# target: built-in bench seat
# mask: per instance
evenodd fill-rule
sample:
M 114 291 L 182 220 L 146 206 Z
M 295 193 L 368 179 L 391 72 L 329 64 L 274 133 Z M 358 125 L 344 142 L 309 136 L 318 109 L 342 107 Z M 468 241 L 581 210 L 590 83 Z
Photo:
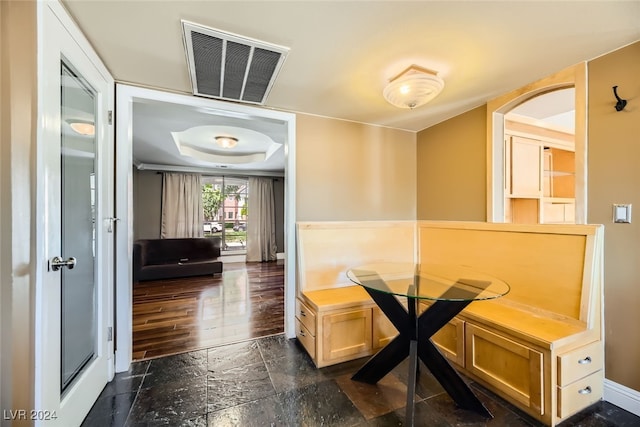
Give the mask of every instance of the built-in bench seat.
M 360 306 L 370 306 L 372 302 L 371 298 L 367 292 L 361 286 L 356 285 L 334 288 L 310 291 L 303 291 L 304 298 L 316 312 L 326 312 L 346 308 Z
M 471 304 L 464 311 L 464 316 L 481 324 L 487 324 L 496 329 L 505 331 L 539 346 L 551 349 L 555 345 L 562 345 L 564 340 L 568 337 L 572 337 L 588 331 L 584 322 L 571 318 L 535 308 L 530 306 L 520 305 L 507 301 L 496 301 L 484 301 L 480 304 Z
M 363 288 L 353 284 L 345 275 L 349 268 L 367 263 L 380 261 L 413 262 L 415 258 L 415 221 L 352 221 L 347 222 L 298 222 L 297 227 L 297 267 L 298 276 L 296 321 L 297 336 L 312 357 L 316 366 L 322 367 L 370 355 L 385 345 L 391 337 L 397 333 Z
M 602 395 L 604 350 L 602 340 L 602 225 L 527 225 L 424 221 L 382 222 L 319 222 L 298 224 L 298 306 L 297 315 L 298 337 L 319 367 L 373 354 L 398 333 L 361 287 L 353 285 L 345 276 L 348 269 L 362 264 L 386 261 L 463 265 L 491 274 L 507 282 L 512 287 L 508 294 L 496 300 L 473 302 L 432 338 L 446 357 L 463 373 L 481 383 L 545 424 L 554 425 L 600 399 Z M 429 305 L 429 301 L 421 301 L 422 310 Z

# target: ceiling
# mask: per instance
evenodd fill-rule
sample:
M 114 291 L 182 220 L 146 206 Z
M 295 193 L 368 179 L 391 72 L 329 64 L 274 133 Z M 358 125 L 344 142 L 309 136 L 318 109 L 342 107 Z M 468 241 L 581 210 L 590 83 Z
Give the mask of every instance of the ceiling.
M 173 94 L 170 102 L 157 99 L 150 99 L 138 96 L 132 98 L 132 133 L 134 162 L 139 169 L 160 170 L 194 170 L 202 171 L 211 170 L 228 174 L 237 173 L 259 172 L 263 175 L 283 172 L 285 163 L 284 144 L 287 137 L 287 126 L 283 122 L 253 115 L 203 107 L 200 101 L 198 106 L 186 105 L 191 98 L 185 95 L 181 96 Z M 232 136 L 239 139 L 238 146 L 228 150 L 217 146 L 214 141 L 214 136 Z M 257 159 L 264 152 L 266 159 Z M 177 102 L 181 98 L 185 100 L 184 104 Z
M 527 118 L 534 119 L 537 123 L 573 134 L 575 133 L 575 88 L 566 88 L 545 93 L 530 99 L 517 106 L 510 111 L 509 115 L 523 116 Z
M 414 131 L 421 130 L 483 104 L 493 98 L 582 61 L 588 60 L 640 39 L 640 1 L 493 1 L 250 1 L 128 1 L 62 0 L 117 81 L 181 93 L 192 93 L 182 33 L 181 19 L 290 49 L 264 106 L 273 109 L 311 114 Z M 444 91 L 427 105 L 411 110 L 393 107 L 382 98 L 382 91 L 387 81 L 411 64 L 435 70 L 445 81 Z M 202 125 L 197 114 L 177 110 L 174 119 L 184 119 L 183 128 Z M 168 161 L 164 159 L 146 159 L 142 161 Z M 146 126 L 136 127 L 141 133 Z

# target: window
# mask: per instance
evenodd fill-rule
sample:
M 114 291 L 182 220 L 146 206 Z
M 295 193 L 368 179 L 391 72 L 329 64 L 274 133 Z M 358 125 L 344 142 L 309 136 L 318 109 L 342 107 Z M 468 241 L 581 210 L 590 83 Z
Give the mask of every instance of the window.
M 247 210 L 246 205 L 248 197 L 248 178 L 240 177 L 210 176 L 202 176 L 203 228 L 205 237 L 214 236 L 222 237 L 222 251 L 245 251 Z

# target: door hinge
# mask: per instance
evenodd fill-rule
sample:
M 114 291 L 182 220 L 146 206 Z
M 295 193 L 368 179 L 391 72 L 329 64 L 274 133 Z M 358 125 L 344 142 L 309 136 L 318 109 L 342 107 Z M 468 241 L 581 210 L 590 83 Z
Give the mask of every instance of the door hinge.
M 111 125 L 113 124 L 113 112 L 114 111 L 110 110 L 108 112 L 108 124 Z
M 111 342 L 112 340 L 113 342 L 113 327 L 108 327 L 107 336 L 107 341 Z

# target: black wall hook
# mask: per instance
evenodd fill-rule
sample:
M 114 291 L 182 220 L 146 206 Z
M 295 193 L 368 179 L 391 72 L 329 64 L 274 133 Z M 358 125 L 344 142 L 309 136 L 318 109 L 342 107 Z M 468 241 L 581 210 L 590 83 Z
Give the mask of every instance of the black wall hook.
M 619 86 L 613 86 L 613 93 L 617 100 L 617 104 L 615 106 L 616 111 L 618 111 L 618 112 L 623 110 L 627 104 L 627 100 L 623 99 L 620 98 L 617 93 L 617 87 Z

